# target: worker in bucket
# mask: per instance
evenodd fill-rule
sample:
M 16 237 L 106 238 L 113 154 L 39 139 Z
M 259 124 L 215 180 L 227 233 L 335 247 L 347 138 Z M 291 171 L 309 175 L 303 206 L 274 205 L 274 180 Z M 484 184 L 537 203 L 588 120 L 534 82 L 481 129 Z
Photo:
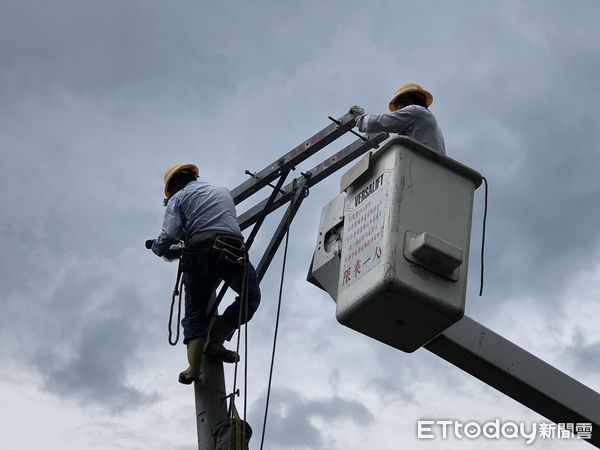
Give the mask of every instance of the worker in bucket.
M 199 377 L 202 352 L 233 364 L 239 360 L 237 352 L 224 348 L 224 342 L 239 326 L 251 319 L 260 302 L 260 290 L 255 269 L 248 260 L 243 238 L 238 222 L 233 199 L 229 190 L 199 180 L 199 168 L 192 164 L 176 164 L 167 169 L 164 176 L 164 191 L 166 206 L 162 231 L 156 240 L 146 243 L 156 255 L 171 259 L 182 257 L 183 282 L 185 289 L 185 315 L 182 321 L 184 343 L 187 347 L 189 367 L 179 374 L 179 381 L 184 384 L 190 384 Z M 216 315 L 211 321 L 207 314 L 207 306 L 220 279 L 224 280 L 239 296 L 225 310 L 222 315 Z M 184 247 L 178 246 L 183 241 Z
M 388 104 L 390 112 L 378 115 L 366 114 L 363 107 L 356 105 L 350 108 L 350 112 L 356 116 L 359 131 L 368 133 L 381 132 L 390 132 L 410 137 L 439 153 L 445 155 L 445 145 L 443 136 L 435 118 L 428 108 L 433 102 L 433 95 L 416 83 L 410 82 L 401 84 Z

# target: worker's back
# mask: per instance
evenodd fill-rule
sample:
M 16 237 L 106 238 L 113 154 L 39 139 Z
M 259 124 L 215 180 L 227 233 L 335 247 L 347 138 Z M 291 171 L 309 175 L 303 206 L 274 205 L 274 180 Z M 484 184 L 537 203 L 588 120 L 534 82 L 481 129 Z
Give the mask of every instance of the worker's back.
M 391 115 L 405 116 L 403 122 L 407 123 L 404 132 L 399 132 L 399 134 L 408 136 L 418 141 L 442 154 L 446 155 L 444 138 L 436 119 L 429 109 L 418 105 L 410 105 L 406 107 L 391 113 Z
M 213 185 L 204 181 L 195 180 L 189 183 L 170 200 L 177 202 L 183 218 L 186 238 L 205 232 L 217 232 L 242 236 L 237 220 L 237 216 L 234 203 L 230 192 L 227 188 Z

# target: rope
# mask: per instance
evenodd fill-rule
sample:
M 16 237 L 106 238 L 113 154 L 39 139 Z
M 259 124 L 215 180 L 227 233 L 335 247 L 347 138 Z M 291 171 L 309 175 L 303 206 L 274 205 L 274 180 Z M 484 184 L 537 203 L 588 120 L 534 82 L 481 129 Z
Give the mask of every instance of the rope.
M 181 319 L 181 302 L 182 298 L 181 295 L 183 282 L 182 275 L 182 264 L 183 260 L 181 256 L 179 259 L 177 276 L 176 281 L 172 295 L 168 322 L 169 342 L 170 346 L 175 346 L 178 342 L 180 335 L 180 330 L 179 326 Z M 174 340 L 172 338 L 172 326 L 174 306 L 176 297 L 179 297 L 178 304 L 177 319 L 176 332 L 176 336 Z
M 248 359 L 247 332 L 248 323 L 247 319 L 248 315 L 247 299 L 248 283 L 248 269 L 249 261 L 247 252 L 244 253 L 244 266 L 241 290 L 240 291 L 240 309 L 238 317 L 236 352 L 239 356 L 240 347 L 242 319 L 245 319 L 245 339 L 244 374 L 245 378 L 244 383 L 244 394 L 243 401 L 244 415 L 242 425 L 242 432 L 240 438 L 241 439 L 245 436 L 246 422 L 247 396 L 247 363 Z M 228 417 L 233 420 L 239 418 L 235 404 L 235 398 L 237 391 L 237 378 L 239 361 L 236 361 L 234 367 L 234 374 L 233 389 L 228 413 Z M 232 433 L 230 432 L 228 448 L 231 448 Z M 240 443 L 236 442 L 236 448 Z
M 269 376 L 265 409 L 261 439 L 260 450 L 262 450 L 264 443 L 268 413 L 272 381 L 277 340 L 282 300 L 282 295 L 285 273 L 288 248 L 290 221 L 288 216 L 288 220 L 286 228 L 286 236 L 283 259 L 278 300 L 274 335 L 272 351 Z
M 248 263 L 248 258 L 246 253 L 245 258 L 245 262 L 243 274 L 242 283 L 240 294 L 240 309 L 238 317 L 237 339 L 236 346 L 236 352 L 239 356 L 241 336 L 240 332 L 242 323 L 243 315 L 244 310 L 245 312 L 245 303 L 247 303 L 247 293 Z M 234 365 L 234 372 L 233 391 L 235 394 L 237 387 L 237 376 L 239 361 L 236 361 Z M 232 412 L 230 406 L 230 417 Z M 234 403 L 232 396 L 232 404 Z
M 249 263 L 247 253 L 246 254 L 246 269 L 244 278 L 245 288 L 244 292 L 245 294 L 245 298 L 241 306 L 244 306 L 244 317 L 245 321 L 244 332 L 244 337 L 245 341 L 244 346 L 244 387 L 243 410 L 243 416 L 242 435 L 245 440 L 246 432 L 247 402 L 248 382 L 248 353 L 249 349 L 248 342 L 248 320 L 249 314 L 247 297 L 248 283 L 248 270 L 247 268 Z
M 488 185 L 486 177 L 481 177 L 484 182 L 485 191 L 484 210 L 483 220 L 482 239 L 481 254 L 481 258 L 480 265 L 481 263 L 480 282 L 480 287 L 479 296 L 482 296 L 484 284 L 484 256 L 486 232 L 486 228 L 488 205 Z

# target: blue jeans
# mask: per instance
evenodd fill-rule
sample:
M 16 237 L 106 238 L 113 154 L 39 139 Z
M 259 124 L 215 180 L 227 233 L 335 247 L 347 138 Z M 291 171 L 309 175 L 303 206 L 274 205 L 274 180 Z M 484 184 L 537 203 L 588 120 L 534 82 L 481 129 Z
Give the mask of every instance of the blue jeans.
M 207 315 L 207 308 L 211 297 L 218 284 L 219 279 L 223 279 L 235 292 L 241 295 L 243 276 L 243 267 L 234 273 L 218 273 L 211 271 L 201 273 L 189 272 L 183 274 L 183 281 L 185 288 L 185 316 L 182 321 L 184 339 L 183 343 L 186 344 L 195 338 L 207 336 L 209 319 Z M 250 320 L 259 306 L 261 295 L 256 273 L 252 265 L 248 260 L 248 278 L 247 287 L 248 317 L 244 318 L 244 311 L 242 311 L 242 325 Z M 241 302 L 239 295 L 232 304 L 227 307 L 223 314 L 224 320 L 234 329 L 238 327 Z

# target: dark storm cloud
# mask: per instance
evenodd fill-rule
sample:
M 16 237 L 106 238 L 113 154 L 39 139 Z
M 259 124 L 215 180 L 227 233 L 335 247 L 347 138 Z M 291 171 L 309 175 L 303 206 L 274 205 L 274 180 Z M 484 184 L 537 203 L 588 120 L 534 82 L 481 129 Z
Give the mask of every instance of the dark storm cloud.
M 600 62 L 594 55 L 600 50 L 600 34 L 588 15 L 579 22 L 579 13 L 563 5 L 546 8 L 536 3 L 527 7 L 521 5 L 505 13 L 502 22 L 485 15 L 483 22 L 490 26 L 488 31 L 481 31 L 481 39 L 466 45 L 469 34 L 460 35 L 456 53 L 452 53 L 457 61 L 476 64 L 458 74 L 459 78 L 447 81 L 443 95 L 447 103 L 434 105 L 447 120 L 445 130 L 449 146 L 449 154 L 479 170 L 490 182 L 490 202 L 487 243 L 487 293 L 503 297 L 534 296 L 545 302 L 556 302 L 565 284 L 573 275 L 596 259 L 600 240 L 600 208 L 594 208 L 600 196 L 600 183 L 596 175 L 600 170 L 600 134 L 595 124 L 600 116 L 600 94 L 595 85 Z M 568 23 L 576 14 L 580 25 L 568 40 L 558 23 Z M 478 246 L 480 225 L 477 219 L 473 222 L 475 231 L 472 247 Z M 588 14 L 599 11 L 597 3 L 585 3 Z M 483 196 L 481 191 L 478 195 L 478 214 Z M 467 26 L 475 27 L 466 16 Z M 453 109 L 453 115 L 445 115 Z
M 17 90 L 1 90 L 2 94 L 12 98 L 22 92 L 37 97 L 57 88 L 65 88 L 81 95 L 105 95 L 118 88 L 126 96 L 152 92 L 153 96 L 170 96 L 206 109 L 236 87 L 242 79 L 260 77 L 263 73 L 276 69 L 282 76 L 292 73 L 299 62 L 309 60 L 317 53 L 318 43 L 325 40 L 329 28 L 318 19 L 335 9 L 333 5 L 285 5 L 255 2 L 250 9 L 231 3 L 181 3 L 177 6 L 158 1 L 111 1 L 100 4 L 92 1 L 22 2 L 4 1 L 1 19 L 0 62 L 5 71 L 1 81 Z
M 327 439 L 312 422 L 316 421 L 334 426 L 336 422 L 348 420 L 361 427 L 367 426 L 375 421 L 371 411 L 363 404 L 356 400 L 336 396 L 329 398 L 314 400 L 307 400 L 301 393 L 290 390 L 280 390 L 272 392 L 265 442 L 269 446 L 280 448 L 327 448 Z M 257 402 L 259 409 L 264 403 L 264 398 Z M 262 430 L 255 430 L 255 440 L 259 435 Z
M 143 296 L 144 289 L 119 273 L 129 261 L 126 256 L 115 260 L 115 267 L 110 267 L 105 260 L 82 261 L 75 259 L 63 263 L 57 274 L 57 278 L 49 285 L 40 285 L 35 282 L 9 292 L 4 306 L 8 314 L 0 320 L 5 333 L 3 351 L 21 358 L 30 369 L 39 372 L 44 384 L 51 392 L 89 407 L 100 406 L 112 411 L 132 409 L 158 399 L 157 395 L 140 392 L 134 384 L 141 371 L 135 368 L 142 363 L 137 352 L 146 344 L 156 341 L 158 328 L 153 317 L 155 309 Z M 22 326 L 14 328 L 15 321 Z
M 73 398 L 84 404 L 97 404 L 105 406 L 114 411 L 119 411 L 138 408 L 144 404 L 158 399 L 157 395 L 144 394 L 135 388 L 136 379 L 143 376 L 143 372 L 136 369 L 136 352 L 140 347 L 141 341 L 147 334 L 135 317 L 143 306 L 141 300 L 130 293 L 133 285 L 117 293 L 118 298 L 90 316 L 81 318 L 84 325 L 74 344 L 73 354 L 66 362 L 56 355 L 48 354 L 43 345 L 39 348 L 37 357 L 32 363 L 40 362 L 37 368 L 43 375 L 50 390 L 65 398 Z M 126 380 L 128 369 L 132 375 L 131 386 Z M 69 332 L 69 323 L 64 331 Z

